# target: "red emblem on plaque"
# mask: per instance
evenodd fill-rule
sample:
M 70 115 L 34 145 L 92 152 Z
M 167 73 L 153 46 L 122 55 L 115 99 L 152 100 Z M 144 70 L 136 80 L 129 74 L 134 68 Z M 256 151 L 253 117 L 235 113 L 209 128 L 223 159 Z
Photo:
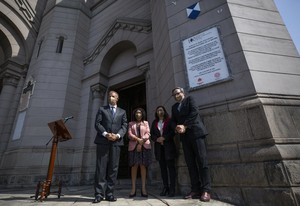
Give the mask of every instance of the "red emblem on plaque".
M 214 75 L 215 78 L 219 78 L 220 77 L 220 73 L 218 72 L 217 71 Z

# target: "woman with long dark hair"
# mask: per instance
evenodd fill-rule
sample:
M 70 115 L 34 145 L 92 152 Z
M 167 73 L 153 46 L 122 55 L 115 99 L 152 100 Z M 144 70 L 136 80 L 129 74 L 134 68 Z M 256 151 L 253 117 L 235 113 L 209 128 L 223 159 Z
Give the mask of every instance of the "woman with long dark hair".
M 173 197 L 175 194 L 176 177 L 175 160 L 177 156 L 176 147 L 174 140 L 175 132 L 172 128 L 170 118 L 164 106 L 158 106 L 155 111 L 155 119 L 152 123 L 151 128 L 151 139 L 154 143 L 154 147 L 155 157 L 159 162 L 161 172 L 161 176 L 163 181 L 163 188 L 160 194 L 162 196 L 166 196 Z
M 136 186 L 137 172 L 140 167 L 141 181 L 142 179 L 141 197 L 148 197 L 146 189 L 146 179 L 147 167 L 150 166 L 152 153 L 151 152 L 151 146 L 149 138 L 150 138 L 150 130 L 149 125 L 147 120 L 146 122 L 146 114 L 145 110 L 141 108 L 136 108 L 133 113 L 133 120 L 129 124 L 128 133 L 129 143 L 128 147 L 129 155 L 129 165 L 131 168 L 131 177 L 132 187 L 131 192 L 129 195 L 130 198 L 136 196 Z

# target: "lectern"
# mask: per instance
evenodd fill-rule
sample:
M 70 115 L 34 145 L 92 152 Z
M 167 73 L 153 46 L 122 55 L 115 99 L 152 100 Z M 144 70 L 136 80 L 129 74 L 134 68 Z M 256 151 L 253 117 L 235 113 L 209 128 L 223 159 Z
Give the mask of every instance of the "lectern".
M 53 173 L 54 169 L 54 165 L 55 161 L 58 142 L 66 141 L 72 138 L 71 134 L 70 133 L 65 125 L 65 123 L 62 119 L 52 122 L 48 123 L 48 125 L 53 134 L 52 141 L 52 146 L 47 175 L 47 179 L 41 183 L 40 181 L 37 185 L 35 196 L 35 200 L 37 200 L 39 196 L 39 201 L 42 201 L 49 196 Z M 58 198 L 60 198 L 61 194 L 61 189 L 62 185 L 61 180 L 59 184 L 58 194 Z M 42 188 L 42 189 L 40 193 L 40 188 Z

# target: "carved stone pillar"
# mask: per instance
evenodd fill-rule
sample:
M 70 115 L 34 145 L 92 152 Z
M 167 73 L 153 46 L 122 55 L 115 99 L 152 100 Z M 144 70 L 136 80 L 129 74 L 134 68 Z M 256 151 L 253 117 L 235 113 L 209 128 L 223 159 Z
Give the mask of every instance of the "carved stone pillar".
M 100 84 L 96 84 L 96 85 L 91 86 L 92 96 L 93 101 L 93 105 L 97 106 L 97 108 L 101 105 L 103 105 L 104 101 L 107 88 L 108 87 L 104 87 L 106 86 Z
M 94 128 L 94 123 L 96 114 L 100 106 L 104 105 L 105 98 L 107 87 L 104 86 L 100 84 L 96 84 L 96 85 L 91 86 L 92 98 L 92 106 L 91 115 L 91 127 L 90 136 L 94 137 L 96 134 L 96 132 Z
M 82 167 L 82 172 L 83 170 L 81 182 L 83 184 L 89 184 L 93 183 L 94 179 L 95 162 L 96 157 L 95 152 L 95 145 L 93 142 L 96 135 L 96 131 L 94 127 L 95 119 L 99 107 L 103 105 L 105 100 L 106 92 L 107 88 L 104 86 L 100 84 L 96 84 L 96 85 L 91 86 L 91 90 L 92 100 L 89 107 L 90 107 L 88 117 L 89 120 L 87 124 L 86 139 L 85 137 L 84 149 Z
M 4 126 L 6 125 L 7 121 L 8 115 L 11 109 L 12 103 L 16 94 L 16 88 L 17 88 L 20 77 L 13 74 L 7 73 L 6 73 L 2 75 L 2 89 L 0 95 L 0 136 L 3 137 L 8 135 L 4 135 Z M 0 138 L 0 153 L 1 155 L 4 151 L 7 144 L 8 138 Z
M 104 104 L 105 96 L 107 88 L 107 87 L 104 86 L 100 84 L 96 84 L 96 85 L 91 86 L 92 98 L 92 110 L 91 114 L 92 118 L 91 125 L 92 130 L 91 131 L 91 136 L 96 135 L 94 127 L 94 123 L 96 114 L 100 106 L 102 106 Z

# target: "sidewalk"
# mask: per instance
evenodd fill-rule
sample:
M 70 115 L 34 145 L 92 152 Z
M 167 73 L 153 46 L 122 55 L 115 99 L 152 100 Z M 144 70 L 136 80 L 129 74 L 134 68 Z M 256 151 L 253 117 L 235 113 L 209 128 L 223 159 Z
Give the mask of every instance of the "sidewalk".
M 229 206 L 230 204 L 218 201 L 213 199 L 208 203 L 202 202 L 197 199 L 186 200 L 182 199 L 182 196 L 168 197 L 161 197 L 158 195 L 160 191 L 156 191 L 155 187 L 148 187 L 148 198 L 144 198 L 140 196 L 140 191 L 137 191 L 137 196 L 133 198 L 129 198 L 128 196 L 130 192 L 130 186 L 126 185 L 117 185 L 115 192 L 116 202 L 101 201 L 100 203 L 96 204 L 92 204 L 93 198 L 93 185 L 89 186 L 71 186 L 62 188 L 62 194 L 64 195 L 59 198 L 58 199 L 57 195 L 51 194 L 42 202 L 33 200 L 35 199 L 29 196 L 33 196 L 35 192 L 35 188 L 3 189 L 0 188 L 0 206 L 31 206 L 40 205 L 47 206 L 51 205 L 60 206 L 80 206 L 84 205 L 105 206 L 127 206 L 131 205 L 138 206 L 194 206 L 203 206 L 207 205 L 214 206 Z M 56 187 L 50 189 L 55 191 Z

